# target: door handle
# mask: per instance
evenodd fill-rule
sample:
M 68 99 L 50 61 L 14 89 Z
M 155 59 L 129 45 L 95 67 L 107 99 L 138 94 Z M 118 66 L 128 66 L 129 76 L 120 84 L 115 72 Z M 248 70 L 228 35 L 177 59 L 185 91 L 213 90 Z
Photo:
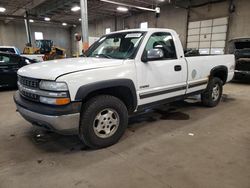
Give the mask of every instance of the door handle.
M 175 71 L 181 71 L 182 69 L 181 65 L 175 65 L 174 67 Z

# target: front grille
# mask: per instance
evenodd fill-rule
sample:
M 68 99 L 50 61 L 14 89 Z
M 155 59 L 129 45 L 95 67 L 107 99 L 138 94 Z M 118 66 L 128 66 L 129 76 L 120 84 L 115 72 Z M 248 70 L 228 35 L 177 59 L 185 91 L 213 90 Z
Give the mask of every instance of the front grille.
M 33 88 L 38 88 L 39 86 L 39 81 L 38 79 L 34 79 L 20 76 L 18 76 L 18 80 L 21 85 Z
M 21 91 L 19 90 L 21 94 L 21 96 L 22 96 L 27 99 L 30 100 L 39 102 L 39 95 L 33 94 L 25 91 Z
M 18 77 L 18 83 L 19 91 L 21 95 L 21 96 L 29 100 L 39 102 L 39 95 L 35 94 L 31 92 L 28 91 L 30 91 L 29 88 L 32 90 L 35 90 L 39 88 L 39 80 L 37 79 L 30 78 L 19 76 Z

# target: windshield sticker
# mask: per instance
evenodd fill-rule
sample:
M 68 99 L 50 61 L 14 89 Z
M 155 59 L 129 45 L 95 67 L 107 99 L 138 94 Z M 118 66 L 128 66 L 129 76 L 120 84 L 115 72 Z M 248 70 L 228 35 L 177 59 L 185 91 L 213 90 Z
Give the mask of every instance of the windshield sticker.
M 131 33 L 129 34 L 128 34 L 124 37 L 127 38 L 137 38 L 141 37 L 142 33 Z

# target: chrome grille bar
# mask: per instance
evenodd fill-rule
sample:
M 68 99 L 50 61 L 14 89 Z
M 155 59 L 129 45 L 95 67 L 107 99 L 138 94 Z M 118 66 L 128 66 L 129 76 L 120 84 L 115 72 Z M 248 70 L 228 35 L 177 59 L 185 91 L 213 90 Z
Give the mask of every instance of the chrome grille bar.
M 37 79 L 33 79 L 20 76 L 18 76 L 18 82 L 22 85 L 33 88 L 38 88 L 39 86 L 39 80 Z

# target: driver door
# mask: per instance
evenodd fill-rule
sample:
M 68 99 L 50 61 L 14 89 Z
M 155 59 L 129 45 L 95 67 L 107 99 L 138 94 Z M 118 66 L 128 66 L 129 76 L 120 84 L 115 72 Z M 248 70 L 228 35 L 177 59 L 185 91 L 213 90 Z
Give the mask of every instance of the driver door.
M 180 96 L 185 94 L 187 85 L 186 86 L 187 71 L 186 60 L 182 57 L 177 57 L 176 49 L 173 38 L 171 34 L 166 32 L 158 32 L 151 35 L 145 47 L 143 54 L 147 54 L 147 51 L 151 49 L 156 49 L 158 48 L 162 50 L 164 54 L 163 58 L 155 60 L 149 60 L 146 62 L 141 62 L 137 63 L 139 95 L 140 101 L 140 105 L 157 101 L 168 99 L 173 97 Z

